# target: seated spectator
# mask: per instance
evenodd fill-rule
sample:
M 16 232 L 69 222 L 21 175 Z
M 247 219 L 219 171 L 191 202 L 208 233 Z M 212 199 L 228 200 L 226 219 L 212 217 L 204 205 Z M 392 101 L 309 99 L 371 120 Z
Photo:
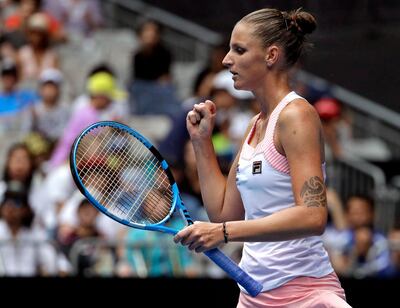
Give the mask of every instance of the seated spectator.
M 339 195 L 338 195 L 336 191 L 328 186 L 326 190 L 327 203 L 328 213 L 328 221 L 324 232 L 322 238 L 324 245 L 329 254 L 334 254 L 336 250 L 341 250 L 343 241 L 346 241 L 347 235 L 344 231 L 348 229 L 348 225 L 346 216 L 344 210 L 344 206 Z M 342 236 L 345 239 L 341 240 Z
M 196 159 L 192 143 L 188 140 L 184 146 L 184 152 L 183 163 L 182 167 L 183 171 L 182 177 L 180 182 L 176 180 L 180 189 L 182 199 L 190 214 L 193 220 L 205 221 L 209 220 L 206 212 L 203 206 L 203 201 L 202 199 L 198 174 L 196 163 Z
M 32 130 L 39 133 L 54 144 L 62 135 L 69 119 L 70 112 L 70 108 L 66 102 L 60 102 L 63 77 L 61 72 L 56 69 L 46 69 L 41 74 L 39 80 L 39 91 L 40 99 L 39 103 L 34 106 L 32 114 L 33 117 L 32 122 Z
M 32 157 L 28 149 L 24 144 L 20 143 L 16 143 L 9 148 L 6 157 L 3 176 L 2 180 L 0 182 L 0 200 L 7 189 L 9 185 L 16 185 L 27 194 L 31 198 L 32 187 L 32 183 L 34 175 L 34 166 Z
M 2 244 L 0 247 L 0 251 L 2 258 L 2 275 L 9 276 L 39 276 L 58 275 L 60 272 L 60 258 L 54 247 L 48 242 L 45 234 L 38 229 L 31 227 L 31 222 L 33 217 L 33 213 L 30 208 L 26 194 L 17 190 L 10 189 L 6 192 L 0 206 L 0 212 L 1 216 L 0 223 L 0 240 Z
M 70 252 L 74 244 L 83 239 L 90 239 L 101 238 L 102 236 L 96 225 L 96 219 L 99 213 L 99 211 L 93 206 L 90 203 L 87 199 L 83 199 L 78 205 L 77 214 L 77 225 L 67 231 L 58 233 L 58 237 L 57 240 L 60 245 L 63 252 L 67 257 L 71 257 Z M 96 260 L 95 251 L 96 253 L 96 245 L 90 247 L 90 249 L 86 248 L 78 254 L 78 258 L 76 266 L 76 275 L 84 275 L 86 271 L 90 271 L 95 264 Z
M 36 102 L 38 98 L 35 92 L 28 90 L 19 89 L 19 76 L 17 67 L 15 63 L 8 59 L 4 59 L 1 68 L 1 80 L 2 88 L 0 94 L 0 135 L 5 135 L 10 132 L 14 132 L 23 134 L 28 132 L 30 127 L 31 108 Z
M 388 232 L 388 237 L 390 248 L 391 261 L 390 268 L 388 271 L 388 277 L 395 278 L 399 278 L 400 276 L 400 227 L 396 226 Z
M 89 96 L 89 100 L 87 104 L 73 112 L 62 137 L 57 144 L 50 161 L 50 167 L 55 167 L 64 163 L 68 158 L 72 144 L 81 131 L 89 125 L 101 120 L 118 120 L 118 118 L 110 118 L 110 116 L 105 113 L 116 95 L 118 94 L 113 77 L 106 73 L 97 73 L 88 80 L 87 88 Z
M 238 146 L 243 138 L 249 121 L 254 115 L 251 110 L 247 113 L 240 109 L 240 103 L 243 101 L 251 101 L 254 97 L 252 93 L 248 91 L 238 90 L 234 88 L 232 77 L 231 73 L 227 70 L 223 70 L 216 74 L 213 83 L 213 87 L 211 91 L 211 99 L 215 104 L 218 111 L 216 119 L 215 128 L 212 138 L 213 144 L 223 173 L 227 175 L 229 171 L 231 163 L 238 149 Z
M 211 93 L 215 76 L 220 72 L 226 69 L 222 63 L 222 61 L 229 50 L 229 45 L 226 41 L 220 44 L 213 47 L 210 53 L 207 61 L 205 66 L 198 72 L 195 78 L 195 85 L 193 93 L 196 94 L 195 97 L 201 98 L 201 101 L 209 98 Z M 186 107 L 192 110 L 193 103 Z M 190 101 L 188 99 L 188 104 Z
M 13 40 L 16 48 L 20 48 L 26 42 L 24 38 L 27 22 L 28 20 L 33 14 L 38 13 L 44 14 L 44 15 L 49 26 L 49 32 L 52 40 L 58 42 L 62 42 L 66 40 L 66 35 L 59 21 L 50 14 L 42 10 L 42 0 L 20 0 L 16 9 L 14 13 L 9 15 L 5 20 L 4 25 L 6 33 L 11 33 L 16 38 Z
M 69 37 L 85 37 L 89 36 L 97 29 L 102 26 L 104 21 L 101 10 L 100 1 L 96 0 L 45 0 L 44 5 L 45 11 L 48 12 L 55 17 L 64 25 Z
M 45 224 L 44 222 L 45 218 L 45 210 L 47 206 L 47 199 L 41 200 L 38 202 L 42 189 L 42 178 L 41 174 L 38 174 L 35 163 L 34 157 L 28 146 L 24 143 L 14 143 L 8 150 L 6 157 L 3 179 L 0 182 L 0 200 L 9 185 L 18 185 L 22 191 L 27 194 L 30 206 L 35 215 L 33 224 L 43 228 Z M 46 196 L 49 194 L 47 191 Z
M 61 238 L 66 238 L 70 234 L 71 230 L 75 230 L 79 223 L 78 215 L 78 211 L 79 205 L 84 198 L 81 192 L 76 189 L 66 198 L 61 207 L 59 211 L 57 216 L 58 228 L 56 237 Z M 117 239 L 118 234 L 121 229 L 125 229 L 125 226 L 111 219 L 106 215 L 96 215 L 96 228 L 103 237 L 108 240 L 113 240 Z M 65 167 L 64 172 L 67 171 Z M 72 181 L 71 177 L 68 179 Z
M 390 266 L 390 256 L 388 244 L 386 238 L 379 234 L 374 232 L 371 227 L 364 226 L 354 230 L 352 238 L 347 250 L 340 259 L 340 262 L 336 262 L 336 269 L 341 276 L 348 276 L 360 279 L 360 278 L 373 277 L 385 277 Z
M 138 32 L 140 46 L 133 56 L 131 68 L 130 105 L 131 112 L 138 114 L 166 114 L 172 116 L 180 109 L 180 103 L 176 96 L 176 92 L 174 87 L 171 82 L 171 72 L 170 72 L 172 60 L 171 52 L 164 46 L 161 40 L 162 30 L 160 24 L 154 21 L 147 20 L 140 25 Z
M 18 52 L 18 59 L 21 75 L 21 80 L 27 83 L 34 83 L 40 78 L 40 74 L 46 69 L 51 68 L 59 68 L 60 64 L 59 61 L 59 57 L 55 49 L 51 45 L 49 30 L 50 24 L 43 13 L 34 13 L 27 21 L 27 44 L 21 47 Z
M 124 276 L 149 277 L 193 277 L 199 274 L 194 255 L 182 246 L 176 247 L 171 245 L 171 239 L 170 235 L 163 233 L 129 228 L 120 233 L 125 247 L 121 247 L 119 251 L 121 261 L 118 266 L 118 276 Z M 171 228 L 180 229 L 184 226 L 181 218 L 173 217 L 168 223 Z
M 11 61 L 15 63 L 17 62 L 17 57 L 18 49 L 15 47 L 9 34 L 1 34 L 0 37 L 0 59 L 5 60 L 3 59 L 8 59 Z
M 324 133 L 326 149 L 325 147 L 327 160 L 336 159 L 334 158 L 363 159 L 377 161 L 385 161 L 391 158 L 390 150 L 388 147 L 381 139 L 373 137 L 365 138 L 355 138 L 352 134 L 352 124 L 349 115 L 344 111 L 341 103 L 336 99 L 328 97 L 323 97 L 315 102 L 314 106 L 320 116 Z
M 386 276 L 390 265 L 390 258 L 388 242 L 386 237 L 373 229 L 374 223 L 374 207 L 373 200 L 366 196 L 354 195 L 347 200 L 346 207 L 346 215 L 348 228 L 337 234 L 335 246 L 330 248 L 330 257 L 334 268 L 339 275 L 357 278 L 372 277 L 382 277 Z
M 161 25 L 154 21 L 147 20 L 141 24 L 138 30 L 138 34 L 140 41 L 140 46 L 138 51 L 133 55 L 132 66 L 132 80 L 140 79 L 141 80 L 155 81 L 170 80 L 170 68 L 172 60 L 171 52 L 162 44 L 161 40 L 162 30 Z
M 345 127 L 349 130 L 347 122 L 341 122 L 342 109 L 340 104 L 337 100 L 330 98 L 323 98 L 318 100 L 314 105 L 320 117 L 324 133 L 325 143 L 325 154 L 328 161 L 334 158 L 339 158 L 343 156 L 343 150 L 342 145 L 340 141 L 339 131 L 338 126 L 342 125 L 342 128 Z
M 108 75 L 108 78 L 102 81 L 109 84 L 107 86 L 113 89 L 113 98 L 112 102 L 107 109 L 102 112 L 103 119 L 113 119 L 123 121 L 126 119 L 129 114 L 129 108 L 127 100 L 127 94 L 125 90 L 119 88 L 117 83 L 118 79 L 114 71 L 110 65 L 106 62 L 102 62 L 92 67 L 86 79 L 87 85 L 93 76 L 99 73 L 103 73 Z M 74 112 L 85 106 L 89 104 L 90 100 L 88 93 L 84 93 L 75 99 L 72 104 L 72 112 Z
M 182 102 L 180 110 L 176 112 L 172 119 L 172 127 L 166 137 L 160 143 L 158 147 L 163 156 L 167 158 L 167 161 L 178 162 L 183 161 L 184 146 L 189 137 L 186 127 L 186 121 L 187 113 L 192 109 L 194 105 L 203 101 L 209 98 L 212 91 L 214 74 L 199 73 L 196 79 L 194 80 L 192 96 L 186 99 Z

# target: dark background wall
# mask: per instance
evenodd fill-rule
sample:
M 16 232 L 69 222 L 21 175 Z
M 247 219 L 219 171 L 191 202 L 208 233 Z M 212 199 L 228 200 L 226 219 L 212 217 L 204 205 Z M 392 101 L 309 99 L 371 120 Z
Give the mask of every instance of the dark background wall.
M 275 7 L 285 11 L 301 7 L 311 12 L 316 16 L 319 26 L 317 30 L 309 39 L 314 42 L 315 47 L 311 54 L 306 58 L 305 69 L 379 103 L 400 112 L 400 104 L 397 97 L 397 89 L 400 84 L 400 1 L 392 0 L 357 0 L 345 1 L 323 0 L 314 1 L 286 0 L 258 0 L 224 1 L 206 0 L 198 1 L 176 0 L 172 1 L 156 0 L 144 0 L 149 3 L 167 10 L 219 32 L 229 37 L 230 32 L 236 21 L 246 14 L 253 10 L 265 7 Z

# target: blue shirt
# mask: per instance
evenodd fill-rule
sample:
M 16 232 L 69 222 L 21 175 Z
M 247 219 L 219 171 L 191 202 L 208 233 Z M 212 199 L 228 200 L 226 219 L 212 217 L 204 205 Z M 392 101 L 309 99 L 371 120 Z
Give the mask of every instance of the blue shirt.
M 153 277 L 168 276 L 166 277 L 180 276 L 184 275 L 185 269 L 192 265 L 194 260 L 186 246 L 178 245 L 174 244 L 171 234 L 137 229 L 129 229 L 126 239 L 127 246 L 126 253 L 126 259 L 132 267 L 135 272 L 139 266 L 147 266 L 147 274 L 149 277 Z M 169 223 L 169 227 L 176 229 L 180 229 L 184 226 L 178 219 L 172 218 Z M 137 253 L 139 252 L 145 264 L 139 259 Z M 132 245 L 140 249 L 134 248 L 130 245 Z
M 22 110 L 32 105 L 37 101 L 38 101 L 39 97 L 36 92 L 29 90 L 17 90 L 10 93 L 6 93 L 2 92 L 0 94 L 0 116 L 6 114 L 8 115 L 17 113 Z

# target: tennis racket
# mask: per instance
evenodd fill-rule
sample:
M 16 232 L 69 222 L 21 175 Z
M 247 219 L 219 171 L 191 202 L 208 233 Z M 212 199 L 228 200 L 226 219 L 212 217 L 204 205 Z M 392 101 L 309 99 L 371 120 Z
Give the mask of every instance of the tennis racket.
M 173 213 L 177 209 L 187 224 L 194 224 L 180 197 L 179 190 L 167 163 L 155 147 L 144 137 L 136 131 L 129 127 L 120 123 L 111 121 L 101 121 L 93 124 L 86 128 L 76 139 L 72 147 L 70 157 L 70 167 L 75 183 L 84 196 L 99 210 L 118 222 L 130 227 L 168 233 L 175 235 L 179 230 L 170 228 L 166 224 Z M 232 260 L 216 248 L 203 252 L 251 295 L 256 296 L 263 287 L 235 264 Z

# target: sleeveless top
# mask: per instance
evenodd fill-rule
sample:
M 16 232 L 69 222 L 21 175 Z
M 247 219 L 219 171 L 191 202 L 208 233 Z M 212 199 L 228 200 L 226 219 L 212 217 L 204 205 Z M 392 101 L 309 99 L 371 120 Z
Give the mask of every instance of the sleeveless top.
M 276 124 L 280 113 L 286 105 L 295 99 L 302 98 L 294 92 L 290 92 L 283 98 L 270 115 L 264 139 L 254 148 L 248 143 L 255 130 L 255 123 L 244 143 L 240 155 L 236 178 L 236 183 L 244 205 L 246 220 L 262 218 L 284 209 L 295 206 L 289 166 L 286 157 L 276 150 L 273 139 Z M 300 276 L 321 277 L 333 272 L 328 255 L 324 247 L 320 236 L 311 236 L 292 240 L 273 242 L 245 242 L 244 245 L 240 267 L 252 277 L 263 285 L 263 292 L 276 288 L 293 279 Z M 322 167 L 325 177 L 325 167 L 323 163 Z M 246 292 L 242 287 L 242 292 Z

